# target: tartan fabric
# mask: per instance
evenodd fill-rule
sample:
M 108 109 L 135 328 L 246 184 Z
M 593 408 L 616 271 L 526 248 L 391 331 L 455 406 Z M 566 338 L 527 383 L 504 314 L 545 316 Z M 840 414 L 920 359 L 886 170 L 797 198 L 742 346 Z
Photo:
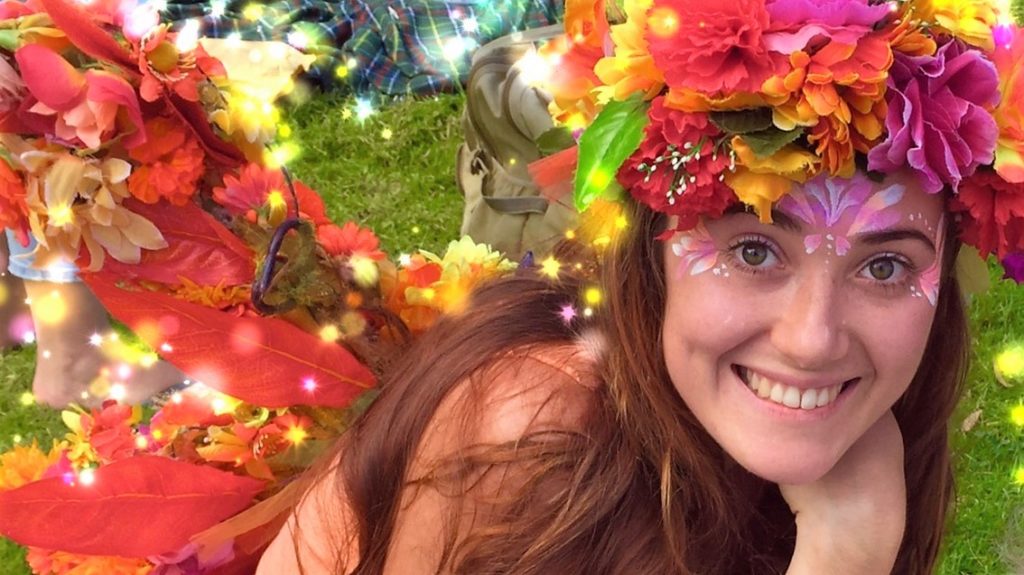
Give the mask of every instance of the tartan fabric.
M 201 19 L 203 35 L 222 38 L 234 35 L 245 40 L 283 40 L 318 57 L 308 76 L 325 91 L 346 87 L 361 95 L 380 94 L 390 96 L 413 94 L 429 94 L 453 90 L 467 79 L 473 49 L 496 38 L 522 30 L 558 23 L 562 18 L 564 0 L 345 0 L 326 2 L 319 0 L 275 0 L 268 2 L 255 2 L 215 0 L 170 0 L 161 14 L 164 20 L 179 25 L 190 19 Z

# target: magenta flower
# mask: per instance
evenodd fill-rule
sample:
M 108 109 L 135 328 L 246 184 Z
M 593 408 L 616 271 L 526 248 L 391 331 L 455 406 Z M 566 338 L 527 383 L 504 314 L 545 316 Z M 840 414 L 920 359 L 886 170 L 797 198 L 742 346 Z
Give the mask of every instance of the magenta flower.
M 934 56 L 913 57 L 898 53 L 890 72 L 887 97 L 888 109 L 886 120 L 887 139 L 871 150 L 868 156 L 868 168 L 889 174 L 907 165 L 915 170 L 924 189 L 930 193 L 939 193 L 946 184 L 957 190 L 963 179 L 972 175 L 979 166 L 992 163 L 999 131 L 996 121 L 986 109 L 995 105 L 999 100 L 997 72 L 993 64 L 978 51 L 968 49 L 958 41 L 951 41 L 941 46 Z
M 1011 279 L 1019 284 L 1024 283 L 1024 251 L 1020 251 L 1011 253 L 1004 257 L 1001 263 L 1004 270 L 1004 274 L 1003 279 Z
M 770 28 L 765 34 L 765 45 L 772 51 L 787 54 L 804 49 L 815 38 L 822 37 L 846 45 L 856 45 L 859 39 L 872 31 L 875 24 L 887 17 L 889 13 L 888 5 L 884 3 L 870 5 L 867 0 L 769 0 L 766 5 L 770 18 Z

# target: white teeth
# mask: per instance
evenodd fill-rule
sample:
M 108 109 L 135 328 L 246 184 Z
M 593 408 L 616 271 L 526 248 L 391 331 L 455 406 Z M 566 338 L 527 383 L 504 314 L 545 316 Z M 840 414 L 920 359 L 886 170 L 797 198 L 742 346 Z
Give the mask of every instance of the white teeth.
M 783 397 L 783 404 L 791 408 L 799 408 L 801 403 L 801 394 L 800 390 L 794 387 L 786 386 Z
M 828 405 L 837 399 L 842 387 L 842 383 L 826 388 L 802 390 L 796 387 L 785 385 L 767 378 L 746 368 L 741 368 L 741 373 L 748 383 L 751 390 L 761 398 L 795 409 L 810 410 Z
M 801 397 L 800 404 L 801 409 L 807 410 L 812 409 L 816 407 L 818 392 L 813 389 L 804 392 Z

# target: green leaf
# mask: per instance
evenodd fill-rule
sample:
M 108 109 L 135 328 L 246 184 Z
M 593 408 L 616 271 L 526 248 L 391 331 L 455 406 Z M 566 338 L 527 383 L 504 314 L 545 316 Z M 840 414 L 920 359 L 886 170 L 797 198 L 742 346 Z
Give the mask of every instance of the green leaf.
M 789 131 L 785 131 L 774 128 L 745 134 L 741 136 L 744 141 L 758 157 L 767 157 L 771 156 L 788 144 L 794 141 L 802 135 L 804 131 L 802 127 Z
M 571 131 L 564 127 L 555 127 L 548 130 L 537 137 L 536 142 L 538 149 L 543 156 L 547 156 L 572 147 L 576 143 L 572 136 Z
M 644 129 L 648 123 L 647 110 L 648 105 L 638 96 L 625 101 L 610 101 L 580 138 L 579 146 L 579 158 L 575 181 L 574 199 L 577 210 L 582 212 L 596 199 L 602 195 L 615 181 L 616 173 L 624 161 L 639 147 L 644 135 Z
M 771 111 L 767 107 L 747 110 L 728 112 L 713 112 L 708 115 L 711 122 L 721 130 L 729 134 L 745 134 L 767 130 L 773 127 Z
M 9 52 L 14 52 L 19 47 L 20 39 L 20 34 L 18 30 L 12 29 L 4 29 L 0 31 L 0 48 Z
M 1012 0 L 1010 7 L 1010 13 L 1017 26 L 1024 27 L 1024 0 Z

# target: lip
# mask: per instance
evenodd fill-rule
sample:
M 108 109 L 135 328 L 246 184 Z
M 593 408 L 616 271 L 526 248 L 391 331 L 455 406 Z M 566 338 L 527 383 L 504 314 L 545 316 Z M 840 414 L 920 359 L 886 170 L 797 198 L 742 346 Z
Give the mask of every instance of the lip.
M 819 389 L 831 387 L 839 383 L 846 384 L 858 378 L 842 378 L 838 377 L 828 378 L 821 378 L 813 380 L 790 377 L 774 372 L 761 369 L 756 369 L 746 365 L 734 364 L 732 368 L 740 367 L 776 382 L 803 390 Z
M 792 408 L 758 397 L 740 377 L 734 368 L 730 366 L 728 371 L 736 385 L 740 388 L 741 401 L 751 406 L 751 408 L 772 417 L 782 419 L 799 422 L 811 422 L 824 420 L 830 418 L 843 407 L 849 398 L 859 387 L 860 379 L 855 380 L 844 387 L 836 400 L 826 406 L 809 410 L 797 408 Z M 769 374 L 759 371 L 757 372 L 772 378 Z M 786 380 L 777 380 L 784 384 Z M 804 389 L 811 389 L 814 387 L 804 387 Z

